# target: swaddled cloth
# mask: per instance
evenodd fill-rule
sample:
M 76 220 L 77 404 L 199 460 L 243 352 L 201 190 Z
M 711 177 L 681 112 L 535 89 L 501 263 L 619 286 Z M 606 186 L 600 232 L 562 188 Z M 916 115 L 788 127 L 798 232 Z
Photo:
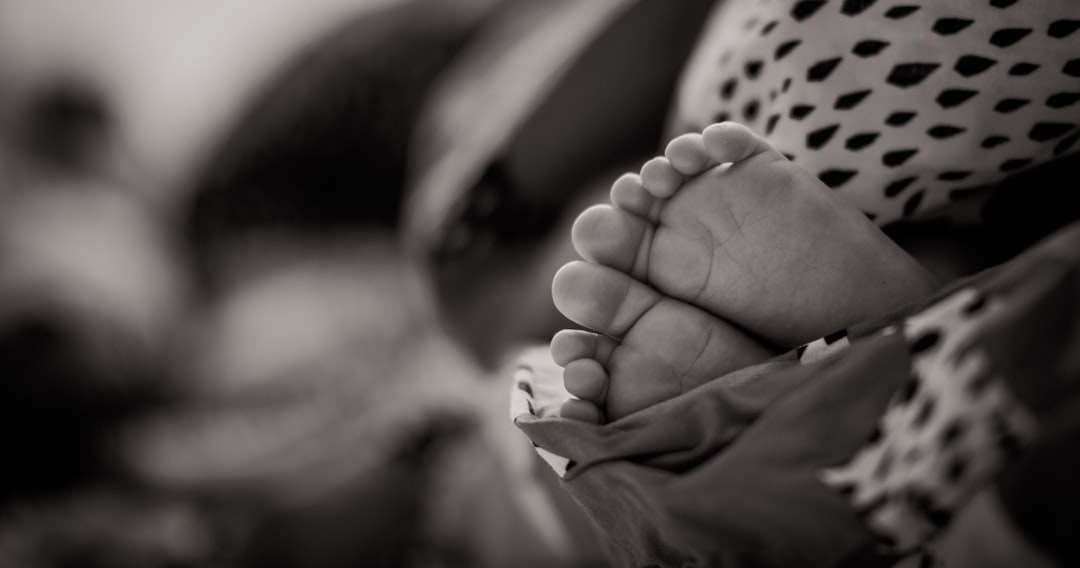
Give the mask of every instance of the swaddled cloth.
M 585 424 L 552 416 L 566 395 L 561 388 L 561 375 L 542 351 L 526 354 L 516 375 L 511 407 L 514 421 L 563 480 L 563 485 L 610 537 L 610 551 L 618 565 L 803 566 L 864 565 L 868 557 L 885 565 L 906 555 L 929 555 L 939 537 L 979 490 L 994 485 L 1005 467 L 1019 459 L 1029 444 L 1078 424 L 1070 410 L 1080 398 L 1080 234 L 1080 224 L 1075 224 L 1009 263 L 953 285 L 925 305 L 906 310 L 910 316 L 852 327 L 833 352 L 806 363 L 806 348 L 717 379 L 673 399 L 606 425 Z

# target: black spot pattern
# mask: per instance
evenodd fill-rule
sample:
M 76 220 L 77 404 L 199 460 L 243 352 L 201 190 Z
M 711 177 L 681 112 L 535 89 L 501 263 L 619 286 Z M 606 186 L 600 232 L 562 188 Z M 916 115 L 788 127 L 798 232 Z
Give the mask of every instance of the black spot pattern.
M 525 393 L 531 397 L 534 396 L 533 390 L 531 386 L 528 382 L 524 381 L 519 381 L 517 384 L 517 388 Z
M 722 85 L 720 91 L 721 98 L 724 100 L 729 100 L 733 97 L 735 92 L 737 88 L 738 83 L 736 79 L 732 78 L 725 81 Z
M 913 354 L 917 354 L 929 351 L 939 343 L 941 338 L 941 331 L 932 330 L 927 332 L 922 335 L 912 343 L 910 349 Z
M 815 14 L 826 2 L 823 0 L 802 0 L 795 5 L 791 12 L 791 16 L 797 21 L 803 21 Z
M 974 20 L 958 18 L 943 18 L 936 21 L 933 26 L 933 31 L 940 35 L 952 35 L 958 33 L 971 25 Z
M 807 72 L 807 80 L 811 82 L 820 82 L 826 80 L 841 62 L 843 58 L 837 57 L 820 61 L 811 66 Z
M 746 121 L 751 122 L 756 119 L 761 105 L 757 99 L 752 99 L 743 107 L 743 116 Z
M 1017 158 L 1008 160 L 1001 164 L 999 170 L 1004 173 L 1010 173 L 1016 171 L 1025 167 L 1031 163 L 1031 159 L 1025 159 Z
M 918 149 L 913 148 L 911 149 L 905 149 L 888 152 L 882 156 L 882 163 L 887 166 L 892 167 L 897 167 L 905 163 L 912 157 L 918 153 Z
M 810 105 L 795 105 L 790 108 L 789 115 L 790 117 L 796 120 L 801 120 L 810 114 L 815 108 L 814 106 Z
M 1053 152 L 1054 156 L 1061 156 L 1070 150 L 1080 139 L 1080 132 L 1079 132 L 1064 139 L 1055 146 Z
M 898 5 L 889 9 L 885 14 L 886 17 L 892 19 L 897 20 L 905 18 L 910 15 L 919 10 L 921 6 L 913 5 Z
M 973 301 L 963 308 L 961 313 L 966 317 L 971 317 L 977 315 L 983 311 L 988 304 L 986 296 L 979 294 Z
M 1043 142 L 1055 139 L 1063 135 L 1072 130 L 1075 126 L 1074 124 L 1041 122 L 1034 125 L 1028 135 L 1030 139 L 1039 142 Z
M 939 442 L 943 449 L 951 446 L 957 442 L 967 431 L 967 427 L 965 423 L 958 419 L 954 419 L 943 429 L 940 435 Z
M 909 489 L 906 493 L 905 497 L 912 507 L 919 511 L 920 515 L 932 523 L 938 526 L 944 526 L 948 524 L 952 517 L 952 513 L 947 509 L 941 507 L 935 503 L 930 495 L 920 490 Z
M 819 149 L 829 142 L 829 141 L 840 127 L 837 123 L 811 132 L 807 135 L 806 142 L 807 147 L 813 149 Z
M 995 105 L 994 110 L 1000 113 L 1010 113 L 1029 104 L 1031 100 L 1015 98 L 1008 98 L 1000 101 Z
M 746 76 L 750 79 L 755 79 L 760 75 L 764 62 L 760 60 L 751 60 L 746 63 L 744 68 Z
M 848 138 L 845 142 L 845 147 L 850 150 L 857 151 L 865 148 L 871 145 L 879 137 L 879 133 L 873 132 L 867 132 L 854 135 Z
M 945 479 L 950 483 L 954 484 L 961 481 L 968 468 L 968 463 L 966 459 L 961 456 L 956 456 L 951 459 L 945 471 Z
M 876 3 L 877 0 L 845 0 L 841 8 L 841 13 L 848 16 L 857 16 Z
M 774 61 L 780 61 L 788 55 L 797 47 L 801 44 L 801 40 L 790 40 L 779 45 L 774 52 Z
M 903 217 L 909 217 L 915 213 L 920 205 L 925 194 L 925 191 L 919 191 L 910 197 L 905 203 L 903 209 Z
M 921 389 L 921 381 L 918 377 L 913 375 L 909 379 L 897 393 L 897 403 L 903 405 L 910 404 L 915 398 Z
M 766 122 L 765 133 L 766 135 L 770 135 L 774 131 L 777 124 L 781 116 L 779 113 L 769 116 Z
M 842 496 L 850 498 L 856 493 L 857 487 L 855 484 L 847 483 L 834 487 L 835 491 Z
M 857 173 L 857 171 L 849 170 L 831 169 L 820 173 L 818 177 L 827 186 L 834 189 L 842 186 L 852 179 Z
M 1003 9 L 1011 6 L 1018 0 L 991 0 L 990 4 L 994 7 Z
M 855 107 L 871 94 L 872 90 L 868 89 L 845 94 L 837 98 L 834 104 L 834 109 L 841 110 L 849 110 Z
M 1006 420 L 998 413 L 994 413 L 991 418 L 991 422 L 997 439 L 996 443 L 1000 450 L 1009 458 L 1016 456 L 1023 447 L 1023 442 L 1013 433 Z
M 828 345 L 831 345 L 847 337 L 848 337 L 848 329 L 841 329 L 841 330 L 834 332 L 823 337 L 824 342 Z
M 923 398 L 923 400 L 912 421 L 912 428 L 919 429 L 927 425 L 932 418 L 936 409 L 936 399 L 929 397 Z
M 1074 59 L 1069 61 L 1063 66 L 1062 71 L 1065 74 L 1072 77 L 1080 77 L 1080 59 Z
M 967 131 L 965 128 L 949 125 L 936 125 L 928 130 L 927 134 L 933 138 L 938 140 L 947 139 Z
M 954 170 L 952 171 L 947 171 L 939 174 L 938 179 L 942 181 L 961 181 L 969 177 L 973 173 L 970 171 Z
M 885 196 L 891 198 L 895 197 L 901 193 L 919 178 L 916 176 L 912 176 L 910 177 L 904 178 L 891 183 L 886 187 L 884 192 Z
M 863 58 L 874 56 L 878 54 L 891 44 L 889 42 L 877 40 L 863 40 L 855 44 L 852 49 L 852 53 Z
M 1062 19 L 1051 23 L 1048 27 L 1047 34 L 1051 37 L 1061 39 L 1070 35 L 1080 28 L 1080 20 L 1072 20 Z
M 976 91 L 964 89 L 948 89 L 939 94 L 936 100 L 938 104 L 947 109 L 959 106 L 973 97 L 978 94 Z
M 1063 108 L 1074 104 L 1080 101 L 1080 92 L 1062 92 L 1049 96 L 1044 103 L 1049 107 L 1054 108 Z
M 968 77 L 973 77 L 985 71 L 996 64 L 996 60 L 984 57 L 972 55 L 967 55 L 958 59 L 954 67 L 957 72 L 963 76 Z
M 1029 28 L 1004 28 L 993 33 L 990 39 L 990 43 L 1000 48 L 1008 47 L 1017 43 L 1029 35 L 1033 31 Z
M 800 165 L 815 173 L 830 187 L 847 189 L 844 193 L 863 213 L 873 211 L 882 223 L 948 204 L 946 198 L 986 194 L 983 187 L 955 187 L 961 183 L 993 183 L 984 168 L 1008 174 L 1047 160 L 1052 148 L 1058 153 L 1076 151 L 1077 118 L 1056 109 L 1080 109 L 1080 87 L 1067 78 L 1080 75 L 1080 52 L 1063 46 L 1080 38 L 1080 18 L 1055 6 L 1035 16 L 1024 2 L 1022 10 L 991 17 L 964 4 L 929 4 L 916 0 L 793 0 L 774 4 L 747 2 L 726 15 L 746 33 L 710 44 L 711 56 L 699 58 L 703 69 L 726 53 L 730 60 L 716 67 L 717 78 L 694 84 L 719 90 L 721 119 L 745 121 L 782 148 L 800 153 Z M 688 124 L 705 123 L 706 115 L 684 121 Z M 797 151 L 800 137 L 808 151 Z M 873 202 L 893 198 L 891 205 Z M 908 49 L 922 43 L 929 49 Z M 859 164 L 860 155 L 872 161 Z
M 1014 76 L 1025 76 L 1029 75 L 1038 69 L 1041 65 L 1025 62 L 1014 64 L 1009 70 L 1009 75 Z
M 880 425 L 876 425 L 873 429 L 867 441 L 867 445 L 873 445 L 878 443 L 883 437 L 883 432 Z
M 896 127 L 902 126 L 906 124 L 915 117 L 918 113 L 907 111 L 898 111 L 890 114 L 886 119 L 886 124 Z
M 894 67 L 886 79 L 888 83 L 904 88 L 914 86 L 920 83 L 928 76 L 936 70 L 940 65 L 936 63 L 908 63 L 904 64 L 899 64 Z

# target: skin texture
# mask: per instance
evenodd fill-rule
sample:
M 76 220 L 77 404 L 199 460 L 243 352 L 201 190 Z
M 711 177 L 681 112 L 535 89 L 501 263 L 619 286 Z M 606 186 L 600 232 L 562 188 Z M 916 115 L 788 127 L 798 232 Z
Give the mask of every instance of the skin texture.
M 935 286 L 929 274 L 858 211 L 844 202 L 815 177 L 796 166 L 743 125 L 724 123 L 672 140 L 664 154 L 645 163 L 639 174 L 626 174 L 613 184 L 610 205 L 593 206 L 582 213 L 571 231 L 575 248 L 584 260 L 566 264 L 552 281 L 555 306 L 568 318 L 595 332 L 559 332 L 552 342 L 552 353 L 565 370 L 566 388 L 581 400 L 566 406 L 564 416 L 593 421 L 593 416 L 612 420 L 685 392 L 707 381 L 931 293 Z

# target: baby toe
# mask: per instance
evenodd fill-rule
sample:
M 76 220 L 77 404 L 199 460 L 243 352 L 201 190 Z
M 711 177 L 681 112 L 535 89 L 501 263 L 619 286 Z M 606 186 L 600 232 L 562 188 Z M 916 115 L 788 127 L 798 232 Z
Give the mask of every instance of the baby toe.
M 784 159 L 782 155 L 745 125 L 732 122 L 725 122 L 708 126 L 702 133 L 704 146 L 708 155 L 717 163 L 734 163 L 741 162 L 762 154 L 769 154 L 776 159 Z
M 711 163 L 711 158 L 706 151 L 702 135 L 698 133 L 689 133 L 677 137 L 668 144 L 664 153 L 666 158 L 677 171 L 685 175 L 696 175 L 704 171 Z
M 608 375 L 605 369 L 595 359 L 580 359 L 567 364 L 563 376 L 565 389 L 571 394 L 581 399 L 589 401 L 598 405 L 602 404 L 608 381 Z
M 661 201 L 646 190 L 638 173 L 627 173 L 618 178 L 613 184 L 610 194 L 611 201 L 614 206 L 640 217 L 654 222 L 658 219 Z
M 613 337 L 622 337 L 639 318 L 662 300 L 658 292 L 623 273 L 607 267 L 580 261 L 576 261 L 563 266 L 555 275 L 552 286 L 552 295 L 556 308 L 569 319 L 585 327 Z
M 652 228 L 644 219 L 622 210 L 606 205 L 596 205 L 584 211 L 575 222 L 572 229 L 572 241 L 578 253 L 585 259 L 626 272 L 631 272 L 637 263 L 639 256 L 651 238 Z
M 555 363 L 564 368 L 570 363 L 579 359 L 592 358 L 602 363 L 609 358 L 616 345 L 615 341 L 608 337 L 584 330 L 561 330 L 553 338 L 550 345 L 552 357 Z
M 597 424 L 601 422 L 602 415 L 598 407 L 587 401 L 576 399 L 568 399 L 560 408 L 559 415 L 563 418 Z
M 650 160 L 643 165 L 640 175 L 645 189 L 654 196 L 661 199 L 670 197 L 681 187 L 683 180 L 682 174 L 677 171 L 666 157 L 657 157 Z

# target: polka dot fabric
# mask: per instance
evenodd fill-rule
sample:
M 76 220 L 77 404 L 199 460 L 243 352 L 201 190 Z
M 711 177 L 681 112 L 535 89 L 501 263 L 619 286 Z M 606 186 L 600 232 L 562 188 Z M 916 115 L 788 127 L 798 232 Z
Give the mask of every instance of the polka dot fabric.
M 846 464 L 823 472 L 822 481 L 842 493 L 890 549 L 906 552 L 918 549 L 943 526 L 1036 435 L 1036 418 L 1017 400 L 994 370 L 976 340 L 984 324 L 1004 309 L 1001 303 L 973 289 L 962 289 L 904 323 L 903 332 L 912 356 L 912 376 L 893 398 L 866 446 Z
M 712 122 L 735 120 L 751 126 L 798 164 L 807 168 L 881 225 L 907 218 L 923 218 L 947 212 L 952 204 L 985 195 L 985 187 L 1009 175 L 1078 149 L 1080 114 L 1080 6 L 1073 0 L 964 0 L 909 2 L 898 0 L 726 0 L 716 9 L 683 79 L 670 135 L 700 130 Z

